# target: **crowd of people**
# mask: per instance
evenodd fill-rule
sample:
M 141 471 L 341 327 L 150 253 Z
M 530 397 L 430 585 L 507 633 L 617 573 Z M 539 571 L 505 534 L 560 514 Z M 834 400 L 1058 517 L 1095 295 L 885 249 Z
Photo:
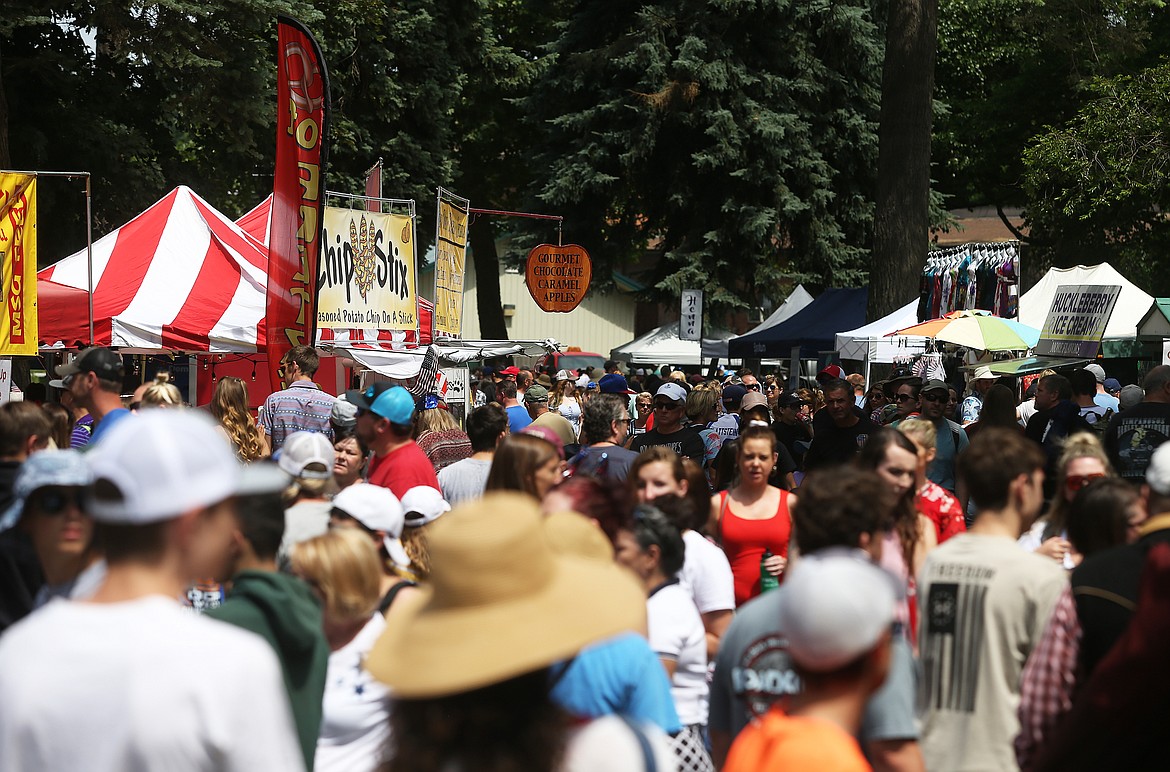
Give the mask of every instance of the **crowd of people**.
M 1163 709 L 1164 577 L 1170 566 L 1170 366 L 1158 366 L 1124 389 L 1098 365 L 1016 382 L 980 363 L 963 383 L 900 371 L 874 385 L 831 364 L 809 388 L 793 389 L 777 374 L 662 371 L 537 372 L 513 366 L 478 370 L 464 422 L 456 420 L 437 385 L 379 381 L 334 397 L 315 384 L 315 350 L 296 346 L 280 362 L 285 387 L 266 397 L 255 418 L 242 379 L 222 377 L 208 406 L 186 407 L 178 389 L 161 376 L 124 398 L 122 357 L 92 348 L 57 369 L 54 400 L 0 406 L 0 770 L 282 769 L 415 772 L 534 770 L 1051 770 L 1157 766 Z

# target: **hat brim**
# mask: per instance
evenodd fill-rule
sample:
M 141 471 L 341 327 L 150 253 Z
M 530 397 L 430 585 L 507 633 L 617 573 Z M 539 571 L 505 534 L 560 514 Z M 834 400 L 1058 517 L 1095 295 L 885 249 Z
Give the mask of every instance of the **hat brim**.
M 477 689 L 527 673 L 569 658 L 590 643 L 627 631 L 643 629 L 645 622 L 645 595 L 632 576 L 616 565 L 586 558 L 558 555 L 552 575 L 546 587 L 511 601 L 479 606 L 435 607 L 431 588 L 424 588 L 410 604 L 405 603 L 399 623 L 386 629 L 371 650 L 365 666 L 374 677 L 390 686 L 398 698 L 438 697 Z
M 638 393 L 628 388 L 626 389 L 600 389 L 601 393 L 610 394 L 622 394 L 629 395 Z

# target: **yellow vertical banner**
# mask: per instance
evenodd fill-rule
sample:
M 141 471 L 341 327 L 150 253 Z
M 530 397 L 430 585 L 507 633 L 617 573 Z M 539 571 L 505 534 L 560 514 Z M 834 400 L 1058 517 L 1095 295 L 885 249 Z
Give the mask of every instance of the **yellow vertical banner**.
M 440 188 L 437 205 L 437 215 L 435 281 L 433 332 L 436 336 L 460 337 L 462 333 L 462 324 L 466 246 L 468 233 L 469 202 Z
M 36 279 L 37 263 L 36 232 L 36 176 L 27 174 L 0 173 L 0 306 L 0 355 L 33 355 L 37 353 L 38 336 Z

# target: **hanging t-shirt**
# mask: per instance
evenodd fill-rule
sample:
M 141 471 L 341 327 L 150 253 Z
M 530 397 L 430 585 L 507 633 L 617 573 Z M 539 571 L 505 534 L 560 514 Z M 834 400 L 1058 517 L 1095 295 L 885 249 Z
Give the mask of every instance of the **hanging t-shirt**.
M 1017 715 L 1020 676 L 1027 658 L 1039 640 L 1056 601 L 1068 581 L 1065 572 L 1053 560 L 1023 551 L 1011 537 L 967 533 L 956 536 L 928 553 L 917 588 L 920 612 L 919 648 L 923 678 L 919 703 L 924 708 L 921 746 L 927 769 L 952 770 L 1012 770 L 1017 768 L 1013 741 L 1019 730 Z
M 101 604 L 56 600 L 8 630 L 0 642 L 0 769 L 86 770 L 90 772 L 124 772 L 128 770 L 297 770 L 305 766 L 278 662 L 272 648 L 255 634 L 183 610 L 176 601 L 156 595 L 126 602 Z
M 706 635 L 700 615 L 691 597 L 675 582 L 662 587 L 652 593 L 647 602 L 647 618 L 648 640 L 653 651 L 662 659 L 675 660 L 676 668 L 671 684 L 671 693 L 680 722 L 685 726 L 706 725 L 708 687 L 706 682 L 707 668 Z

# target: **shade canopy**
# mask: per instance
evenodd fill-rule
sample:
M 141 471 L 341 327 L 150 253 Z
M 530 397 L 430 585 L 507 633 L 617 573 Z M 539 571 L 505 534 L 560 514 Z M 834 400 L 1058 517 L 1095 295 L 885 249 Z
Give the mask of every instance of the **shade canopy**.
M 813 301 L 813 297 L 802 285 L 798 285 L 789 295 L 782 304 L 775 309 L 763 322 L 748 332 L 757 332 L 771 328 L 789 319 Z M 704 338 L 701 342 L 701 353 L 703 360 L 717 359 L 728 360 L 728 338 Z
M 96 345 L 143 349 L 224 352 L 252 352 L 263 348 L 267 252 L 263 245 L 185 186 L 179 186 L 135 218 L 93 243 L 93 308 Z M 88 276 L 87 253 L 84 249 L 38 272 L 38 278 L 56 284 L 38 301 L 41 345 L 88 346 Z M 63 291 L 60 286 L 82 292 L 82 297 Z
M 679 323 L 675 322 L 654 329 L 630 342 L 611 350 L 609 358 L 635 365 L 656 365 L 661 364 L 684 365 L 700 365 L 704 362 L 701 343 L 697 341 L 685 341 L 680 339 Z M 731 336 L 729 332 L 718 330 L 710 330 L 709 338 L 725 339 Z
M 1061 285 L 1119 285 L 1121 291 L 1103 335 L 1102 353 L 1107 357 L 1137 356 L 1141 351 L 1138 336 L 1138 327 L 1155 302 L 1154 298 L 1127 279 L 1108 263 L 1068 268 L 1051 268 L 1034 287 L 1020 297 L 1019 321 L 1042 330 L 1053 299 Z
M 1040 336 L 1040 330 L 1013 320 L 1005 319 L 981 310 L 960 310 L 949 313 L 943 317 L 912 325 L 898 330 L 898 334 L 926 337 L 981 351 L 1022 351 L 1036 346 Z
M 769 329 L 759 330 L 730 339 L 728 347 L 729 356 L 755 359 L 788 357 L 794 347 L 801 347 L 801 357 L 814 358 L 821 352 L 835 350 L 837 333 L 857 328 L 865 324 L 868 293 L 867 287 L 846 289 L 829 289 L 789 319 Z
M 915 299 L 903 307 L 876 321 L 856 329 L 836 334 L 836 348 L 842 359 L 883 363 L 893 363 L 896 357 L 920 354 L 925 350 L 925 338 L 913 336 L 899 336 L 887 337 L 893 332 L 916 323 L 918 300 Z

